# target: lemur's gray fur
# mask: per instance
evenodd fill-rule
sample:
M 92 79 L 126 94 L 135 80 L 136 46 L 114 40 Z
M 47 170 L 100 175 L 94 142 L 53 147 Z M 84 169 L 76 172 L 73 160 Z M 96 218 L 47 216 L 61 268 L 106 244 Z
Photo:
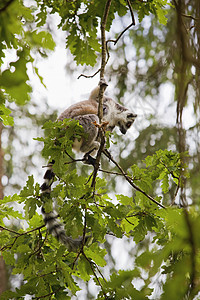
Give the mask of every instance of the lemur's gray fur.
M 98 112 L 98 100 L 100 85 L 108 86 L 104 81 L 100 81 L 99 86 L 94 89 L 91 93 L 89 99 L 84 101 L 79 102 L 71 106 L 67 109 L 59 116 L 58 120 L 63 120 L 66 118 L 70 118 L 74 119 L 79 120 L 79 123 L 83 128 L 86 134 L 87 138 L 83 138 L 79 141 L 75 140 L 73 145 L 73 149 L 87 154 L 89 152 L 98 150 L 100 144 L 97 139 L 98 133 L 98 129 L 93 122 L 99 123 Z M 124 135 L 133 123 L 137 115 L 127 109 L 110 98 L 104 95 L 103 100 L 103 117 L 102 122 L 108 123 L 107 130 L 112 131 L 116 125 L 117 126 Z M 76 239 L 66 236 L 66 234 L 63 225 L 57 220 L 58 214 L 55 212 L 46 213 L 43 207 L 42 210 L 44 216 L 44 220 L 49 231 L 61 242 L 65 245 L 68 251 L 72 251 L 76 252 L 82 244 L 82 237 Z M 49 194 L 51 190 L 51 185 L 54 178 L 54 174 L 52 168 L 54 162 L 50 163 L 46 172 L 44 176 L 44 182 L 41 187 L 42 195 Z

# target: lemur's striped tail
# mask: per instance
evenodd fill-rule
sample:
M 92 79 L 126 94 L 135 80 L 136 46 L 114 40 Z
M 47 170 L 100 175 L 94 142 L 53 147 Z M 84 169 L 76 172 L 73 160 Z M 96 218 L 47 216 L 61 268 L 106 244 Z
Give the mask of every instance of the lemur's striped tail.
M 47 213 L 45 211 L 44 207 L 42 207 L 42 212 L 44 217 L 44 221 L 49 232 L 54 236 L 62 243 L 66 246 L 67 250 L 70 251 L 77 252 L 80 247 L 81 247 L 83 242 L 83 238 L 81 237 L 80 237 L 76 239 L 72 239 L 72 238 L 67 236 L 63 225 L 59 222 L 57 218 L 59 217 L 57 213 L 54 211 Z M 43 198 L 42 196 L 49 194 L 50 194 L 51 190 L 51 186 L 54 180 L 55 175 L 52 169 L 52 167 L 55 162 L 56 161 L 51 161 L 53 162 L 49 163 L 48 168 L 44 175 L 44 182 L 41 186 L 41 189 L 42 193 L 41 198 Z M 85 242 L 86 242 L 89 237 L 85 237 Z
M 52 162 L 49 163 L 47 167 L 47 169 L 43 177 L 44 181 L 40 188 L 42 192 L 42 194 L 44 194 L 49 193 L 50 195 L 51 190 L 51 186 L 53 182 L 55 175 L 52 169 L 52 167 L 55 162 L 53 159 Z

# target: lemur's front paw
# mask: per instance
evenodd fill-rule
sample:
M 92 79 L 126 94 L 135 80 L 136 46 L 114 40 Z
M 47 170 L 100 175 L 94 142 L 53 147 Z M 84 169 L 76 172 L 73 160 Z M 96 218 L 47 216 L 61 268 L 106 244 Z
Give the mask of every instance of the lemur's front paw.
M 108 85 L 104 77 L 102 77 L 101 79 L 100 77 L 99 86 L 104 86 L 106 88 Z

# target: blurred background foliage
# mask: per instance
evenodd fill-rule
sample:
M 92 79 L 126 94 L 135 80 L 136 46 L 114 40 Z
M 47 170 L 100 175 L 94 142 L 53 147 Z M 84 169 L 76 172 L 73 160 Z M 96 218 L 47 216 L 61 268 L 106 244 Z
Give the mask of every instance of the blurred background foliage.
M 111 143 L 112 154 L 125 171 L 133 164 L 145 169 L 144 159 L 159 150 L 170 150 L 181 153 L 187 151 L 188 155 L 181 162 L 187 164 L 190 177 L 184 180 L 178 192 L 176 184 L 170 183 L 169 192 L 164 194 L 159 185 L 153 185 L 151 192 L 152 196 L 162 195 L 164 205 L 182 207 L 188 205 L 192 207 L 191 224 L 186 229 L 198 230 L 199 222 L 200 169 L 199 125 L 200 115 L 200 77 L 200 2 L 195 0 L 157 1 L 131 1 L 137 24 L 127 31 L 114 47 L 112 42 L 108 43 L 110 57 L 106 69 L 106 78 L 110 84 L 110 95 L 139 114 L 137 120 L 126 138 L 114 134 L 112 138 L 117 144 Z M 49 52 L 54 50 L 57 31 L 52 25 L 52 16 L 55 14 L 60 17 L 60 26 L 66 35 L 66 45 L 71 52 L 67 52 L 66 76 L 75 76 L 82 73 L 92 75 L 98 68 L 100 61 L 99 19 L 102 15 L 105 1 L 32 1 L 2 0 L 0 6 L 0 116 L 5 125 L 1 130 L 1 159 L 0 163 L 1 183 L 1 196 L 18 192 L 26 180 L 27 175 L 33 174 L 37 178 L 41 178 L 44 161 L 41 157 L 41 144 L 33 142 L 33 138 L 42 135 L 41 128 L 47 119 L 56 120 L 57 112 L 49 106 L 47 99 L 34 97 L 34 86 L 30 73 L 32 72 L 39 78 L 40 84 L 44 84 L 39 72 L 39 61 L 48 57 Z M 158 299 L 163 291 L 162 299 L 176 297 L 185 278 L 180 277 L 180 285 L 169 281 L 163 288 L 166 274 L 159 277 L 159 269 L 146 269 L 150 260 L 157 261 L 149 253 L 158 233 L 154 235 L 148 234 L 133 248 L 129 238 L 123 237 L 123 246 L 113 237 L 109 236 L 105 244 L 108 264 L 104 269 L 104 274 L 122 267 L 119 256 L 121 250 L 124 256 L 123 264 L 127 266 L 130 258 L 133 264 L 144 269 L 145 274 L 153 273 L 146 280 L 146 284 L 155 288 L 153 299 Z M 131 21 L 128 7 L 126 1 L 113 1 L 107 28 L 107 39 L 116 38 Z M 104 173 L 103 177 L 108 178 L 110 195 L 123 192 L 130 197 L 136 197 L 135 191 L 121 178 Z M 175 244 L 169 250 L 165 244 L 165 249 L 169 256 L 171 270 L 167 270 L 168 274 L 173 271 L 173 265 L 179 264 L 181 254 Z M 175 213 L 172 217 L 165 218 L 167 225 L 170 229 L 176 217 L 179 225 L 183 223 L 182 217 Z M 94 299 L 93 287 L 90 282 L 84 285 L 86 299 Z M 177 299 L 193 299 L 193 295 L 198 294 L 198 283 L 192 294 L 184 290 Z M 102 158 L 102 169 L 117 171 L 112 164 Z M 91 168 L 79 166 L 79 173 L 86 176 Z M 111 278 L 110 287 L 115 289 L 114 278 Z M 85 13 L 81 6 L 85 5 L 87 9 Z M 177 270 L 181 273 L 183 263 Z M 144 253 L 143 258 L 134 259 Z M 163 252 L 159 258 L 164 260 Z M 199 253 L 198 246 L 195 252 Z M 120 251 L 115 251 L 120 246 Z M 90 92 L 86 87 L 86 93 Z M 138 285 L 143 284 L 139 280 Z

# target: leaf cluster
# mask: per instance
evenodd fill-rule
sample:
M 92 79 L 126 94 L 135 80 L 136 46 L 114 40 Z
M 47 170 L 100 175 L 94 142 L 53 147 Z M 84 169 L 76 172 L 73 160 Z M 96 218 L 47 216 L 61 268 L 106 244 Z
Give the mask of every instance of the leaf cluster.
M 101 20 L 105 9 L 106 1 L 61 1 L 55 0 L 53 1 L 37 1 L 39 11 L 37 15 L 37 22 L 41 25 L 45 24 L 48 10 L 49 8 L 51 14 L 58 13 L 61 19 L 59 26 L 62 30 L 67 32 L 66 46 L 71 51 L 77 64 L 94 66 L 101 49 L 101 45 L 98 40 L 99 40 L 98 32 L 100 28 Z M 165 18 L 166 11 L 164 7 L 169 4 L 169 0 L 156 1 L 158 0 L 148 1 L 130 1 L 132 7 L 137 13 L 140 21 L 147 15 L 154 13 L 162 24 L 166 24 L 167 19 Z M 121 17 L 125 16 L 129 10 L 127 1 L 123 0 L 121 1 L 117 0 L 112 2 L 109 12 L 108 19 L 106 25 L 106 31 L 110 31 L 111 27 L 116 16 L 116 14 Z
M 35 73 L 43 85 L 42 77 L 39 75 L 38 70 L 34 63 L 35 56 L 33 52 L 45 52 L 45 50 L 49 51 L 54 49 L 55 45 L 51 35 L 48 31 L 39 29 L 37 27 L 33 29 L 31 24 L 34 24 L 34 7 L 28 6 L 30 7 L 25 6 L 22 1 L 14 1 L 2 1 L 0 8 L 0 85 L 0 120 L 6 125 L 13 125 L 13 120 L 10 114 L 10 110 L 5 107 L 5 100 L 14 101 L 19 105 L 23 105 L 30 100 L 30 94 L 32 90 L 29 80 L 30 80 L 28 72 L 28 64 L 31 64 Z
M 77 121 L 67 120 L 63 122 L 48 122 L 43 126 L 48 133 L 47 138 L 38 138 L 45 143 L 43 151 L 45 156 L 60 161 L 52 168 L 58 181 L 56 185 L 52 187 L 51 197 L 40 198 L 39 184 L 34 182 L 34 177 L 30 175 L 26 185 L 22 190 L 19 195 L 7 196 L 1 204 L 1 214 L 0 225 L 2 229 L 0 240 L 1 249 L 6 263 L 12 266 L 14 274 L 23 274 L 24 284 L 14 292 L 9 291 L 5 292 L 2 299 L 21 299 L 27 294 L 37 299 L 48 296 L 57 299 L 69 298 L 81 289 L 78 284 L 79 280 L 88 281 L 92 279 L 100 289 L 98 299 L 108 298 L 113 299 L 130 299 L 134 297 L 146 300 L 153 290 L 149 288 L 150 280 L 162 269 L 164 274 L 173 278 L 170 282 L 174 286 L 174 278 L 179 270 L 184 270 L 182 277 L 186 283 L 181 295 L 188 293 L 191 282 L 187 277 L 188 272 L 192 276 L 190 265 L 192 258 L 192 253 L 198 249 L 195 235 L 190 242 L 188 225 L 193 232 L 193 223 L 198 222 L 193 210 L 189 216 L 191 223 L 187 223 L 184 214 L 184 210 L 176 209 L 161 210 L 143 194 L 137 190 L 134 197 L 129 197 L 122 194 L 108 194 L 109 184 L 103 178 L 97 177 L 95 186 L 91 186 L 91 176 L 86 177 L 78 174 L 78 168 L 72 168 L 76 162 L 70 154 L 73 139 L 82 137 L 83 132 Z M 146 192 L 151 192 L 154 182 L 159 182 L 164 193 L 168 192 L 170 179 L 178 186 L 178 179 L 182 172 L 180 161 L 181 155 L 166 150 L 160 151 L 152 156 L 148 156 L 145 160 L 146 168 L 140 168 L 133 165 L 128 173 L 130 179 Z M 154 247 L 137 255 L 135 268 L 131 270 L 122 270 L 117 273 L 110 271 L 109 278 L 104 278 L 103 269 L 108 263 L 106 257 L 107 252 L 103 245 L 107 236 L 120 239 L 124 236 L 127 237 L 132 248 L 143 243 L 150 233 L 154 237 L 153 242 Z M 48 233 L 44 226 L 41 215 L 36 211 L 44 204 L 46 211 L 52 211 L 53 199 L 56 199 L 56 209 L 65 227 L 67 235 L 76 238 L 80 236 L 91 236 L 87 244 L 77 253 L 67 252 L 64 246 Z M 24 204 L 25 218 L 28 225 L 27 230 L 20 229 L 14 230 L 5 226 L 4 217 L 23 219 L 20 215 L 9 208 L 8 204 L 13 201 Z M 140 278 L 144 283 L 142 288 L 139 292 L 134 282 Z M 167 281 L 163 284 L 164 298 L 171 286 Z M 148 279 L 143 279 L 142 270 L 148 272 Z M 195 270 L 195 277 L 197 274 L 196 261 Z M 172 223 L 176 220 L 177 227 Z M 192 243 L 196 244 L 192 248 Z
M 32 299 L 48 298 L 55 299 L 69 299 L 80 290 L 79 281 L 87 282 L 92 279 L 99 289 L 98 299 L 146 299 L 150 298 L 168 299 L 193 299 L 199 293 L 199 250 L 200 246 L 198 234 L 199 222 L 199 207 L 181 208 L 177 207 L 162 209 L 147 197 L 147 193 L 155 194 L 157 202 L 161 202 L 162 194 L 168 195 L 171 185 L 175 185 L 178 191 L 182 184 L 182 178 L 187 176 L 186 167 L 183 163 L 183 155 L 161 149 L 140 163 L 141 167 L 132 164 L 125 177 L 129 183 L 136 183 L 140 190 L 133 190 L 133 196 L 126 196 L 126 187 L 122 186 L 122 193 L 115 195 L 110 192 L 110 182 L 100 177 L 96 177 L 95 185 L 91 186 L 91 173 L 84 176 L 79 172 L 78 163 L 73 157 L 71 149 L 74 138 L 81 139 L 84 135 L 82 129 L 76 121 L 66 120 L 63 124 L 48 122 L 43 126 L 47 133 L 47 138 L 39 138 L 44 144 L 43 155 L 47 158 L 56 161 L 53 168 L 57 181 L 56 186 L 52 186 L 51 197 L 41 198 L 39 184 L 34 182 L 33 176 L 29 176 L 26 185 L 18 195 L 5 197 L 0 203 L 0 247 L 6 263 L 12 267 L 12 274 L 23 274 L 23 285 L 14 291 L 6 291 L 0 299 L 22 299 L 29 294 Z M 33 8 L 25 8 L 19 1 L 2 1 L 0 8 L 0 28 L 2 33 L 1 50 L 1 58 L 4 54 L 5 48 L 16 50 L 17 60 L 10 62 L 9 68 L 2 70 L 1 87 L 1 100 L 4 105 L 5 98 L 14 99 L 20 104 L 25 103 L 30 90 L 27 80 L 27 62 L 34 62 L 31 49 L 40 48 L 44 45 L 49 49 L 53 49 L 54 44 L 50 35 L 44 32 L 24 30 L 23 22 L 33 23 Z M 55 1 L 37 1 L 38 7 L 36 22 L 38 27 L 45 25 L 48 10 L 61 16 L 60 26 L 68 32 L 67 45 L 75 57 L 77 63 L 94 65 L 100 47 L 97 38 L 98 29 L 106 1 Z M 38 209 L 42 206 L 45 199 L 45 211 L 51 211 L 54 202 L 67 234 L 73 238 L 90 236 L 88 243 L 77 253 L 69 253 L 55 238 L 48 234 Z M 114 270 L 109 268 L 107 252 L 103 244 L 109 235 L 115 241 L 126 237 L 131 251 L 136 250 L 133 269 L 128 265 L 126 270 Z M 161 22 L 165 23 L 165 10 L 161 10 L 169 1 L 139 1 L 130 1 L 138 13 L 140 20 L 150 13 L 156 14 Z M 123 17 L 128 9 L 125 0 L 113 1 L 106 29 L 110 29 L 116 14 Z M 10 125 L 12 121 L 9 117 L 10 112 L 1 106 L 1 116 L 5 123 Z M 26 229 L 7 226 L 6 219 L 26 224 Z M 13 202 L 23 204 L 24 208 L 23 216 L 11 207 Z M 159 295 L 153 292 L 156 288 L 155 277 L 162 289 Z M 110 176 L 123 176 L 120 172 L 109 172 Z M 147 43 L 147 53 L 150 53 L 150 43 Z M 137 284 L 138 280 L 143 281 L 139 289 Z M 151 245 L 145 242 L 151 237 Z M 176 203 L 176 192 L 172 203 Z M 18 85 L 23 94 L 21 98 Z

